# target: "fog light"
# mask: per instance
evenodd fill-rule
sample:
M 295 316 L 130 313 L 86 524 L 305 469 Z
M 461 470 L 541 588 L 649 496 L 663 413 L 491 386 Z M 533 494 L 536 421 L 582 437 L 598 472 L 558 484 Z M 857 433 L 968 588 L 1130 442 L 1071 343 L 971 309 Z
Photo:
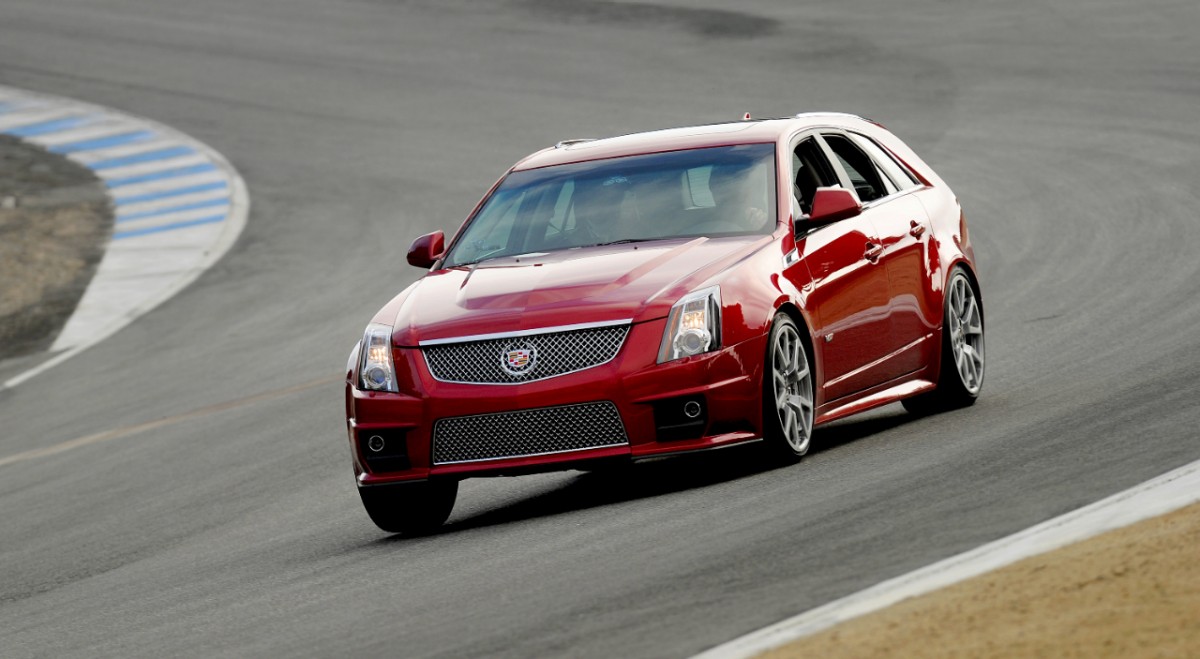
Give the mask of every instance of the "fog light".
M 367 446 L 373 452 L 377 453 L 383 450 L 385 446 L 385 441 L 380 435 L 373 435 L 368 439 Z
M 653 402 L 657 441 L 668 441 L 698 439 L 702 437 L 708 425 L 708 414 L 706 401 L 703 395 L 690 395 L 690 396 L 661 399 Z

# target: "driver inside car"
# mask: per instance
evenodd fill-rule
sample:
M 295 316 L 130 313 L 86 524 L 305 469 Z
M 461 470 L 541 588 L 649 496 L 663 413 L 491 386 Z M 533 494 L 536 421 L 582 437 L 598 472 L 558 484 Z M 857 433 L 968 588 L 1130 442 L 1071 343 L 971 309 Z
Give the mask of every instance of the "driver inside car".
M 718 220 L 706 223 L 697 228 L 718 233 L 732 233 L 755 232 L 762 230 L 770 219 L 766 209 L 769 202 L 765 184 L 766 178 L 761 165 L 749 166 L 738 164 L 724 167 L 714 167 L 709 178 L 708 185 L 720 216 Z

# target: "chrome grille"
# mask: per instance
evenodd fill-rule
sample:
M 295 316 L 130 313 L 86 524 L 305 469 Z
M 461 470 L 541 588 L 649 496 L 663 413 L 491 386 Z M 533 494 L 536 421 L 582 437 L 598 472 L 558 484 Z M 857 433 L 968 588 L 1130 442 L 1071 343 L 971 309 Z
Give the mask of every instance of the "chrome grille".
M 516 384 L 546 379 L 594 367 L 611 361 L 619 351 L 629 331 L 629 324 L 625 324 L 458 342 L 423 345 L 421 349 L 435 379 L 446 382 L 478 384 Z M 523 368 L 506 367 L 507 356 L 516 351 L 530 351 L 532 362 Z
M 616 406 L 610 402 L 601 402 L 440 419 L 435 423 L 433 437 L 433 464 L 446 464 L 568 452 L 594 448 L 626 445 L 628 440 Z

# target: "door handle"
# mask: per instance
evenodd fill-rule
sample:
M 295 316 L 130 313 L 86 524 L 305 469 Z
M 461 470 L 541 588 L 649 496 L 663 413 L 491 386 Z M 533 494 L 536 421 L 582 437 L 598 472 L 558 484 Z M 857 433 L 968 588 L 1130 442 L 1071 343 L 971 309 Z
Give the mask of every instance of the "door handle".
M 867 242 L 864 254 L 864 257 L 871 262 L 877 262 L 884 249 L 882 245 L 875 244 L 871 242 Z
M 924 225 L 915 220 L 910 220 L 910 228 L 909 233 L 914 237 L 920 237 L 924 233 L 925 229 Z

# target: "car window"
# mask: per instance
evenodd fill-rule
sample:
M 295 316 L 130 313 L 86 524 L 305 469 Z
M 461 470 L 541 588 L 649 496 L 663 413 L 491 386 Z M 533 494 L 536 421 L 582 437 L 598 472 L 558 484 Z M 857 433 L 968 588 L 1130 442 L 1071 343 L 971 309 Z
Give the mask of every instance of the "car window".
M 769 232 L 776 226 L 774 143 L 697 149 L 584 162 L 513 172 L 501 183 L 468 224 L 446 256 L 446 268 L 491 258 L 617 242 Z
M 555 201 L 552 214 L 546 224 L 543 240 L 553 239 L 573 229 L 575 224 L 571 203 L 574 187 L 574 181 L 566 181 L 561 187 Z
M 502 251 L 508 246 L 519 210 L 527 194 L 526 190 L 520 190 L 494 195 L 495 202 L 487 209 L 487 230 L 478 232 L 469 244 L 464 246 L 463 253 L 465 258 L 478 259 L 490 253 Z
M 880 179 L 885 189 L 885 196 L 893 194 L 900 190 L 890 177 L 882 168 L 878 167 L 878 161 L 872 161 L 876 163 L 876 168 L 880 175 Z
M 889 192 L 883 176 L 869 156 L 847 138 L 837 134 L 823 134 L 822 137 L 836 156 L 849 178 L 852 185 L 860 199 L 864 203 L 887 196 Z
M 810 137 L 800 142 L 793 151 L 792 167 L 793 195 L 804 215 L 811 214 L 813 198 L 818 187 L 828 187 L 838 185 L 837 179 L 823 151 L 814 138 Z
M 685 204 L 690 208 L 709 208 L 716 205 L 709 187 L 709 183 L 712 170 L 712 166 L 705 166 L 688 169 L 685 173 L 686 195 Z
M 920 186 L 920 183 L 913 174 L 900 164 L 884 149 L 873 140 L 861 135 L 851 133 L 850 136 L 853 141 L 872 157 L 878 166 L 895 185 L 898 190 L 905 190 Z

